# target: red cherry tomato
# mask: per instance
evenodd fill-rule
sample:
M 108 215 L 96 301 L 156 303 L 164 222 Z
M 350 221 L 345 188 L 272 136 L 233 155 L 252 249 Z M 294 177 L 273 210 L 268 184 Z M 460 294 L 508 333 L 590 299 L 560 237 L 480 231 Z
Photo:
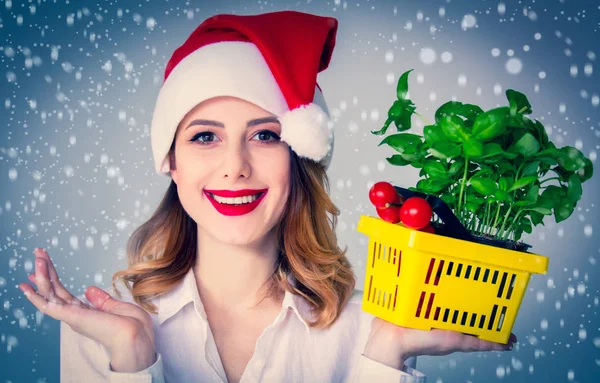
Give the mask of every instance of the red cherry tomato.
M 428 224 L 428 225 L 418 231 L 420 231 L 427 232 L 433 234 L 435 234 L 435 230 L 433 226 L 430 224 Z
M 369 192 L 369 198 L 373 205 L 377 208 L 381 208 L 385 207 L 387 203 L 395 203 L 399 204 L 401 200 L 400 197 L 393 186 L 390 183 L 381 181 L 374 184 L 371 188 Z
M 418 230 L 427 226 L 432 218 L 432 210 L 430 205 L 425 199 L 418 197 L 411 197 L 404 202 L 399 212 L 401 221 L 407 226 Z
M 381 208 L 377 207 L 376 209 L 378 214 L 380 218 L 387 222 L 395 224 L 396 223 L 400 222 L 399 212 L 400 208 L 395 206 L 391 206 L 387 208 Z

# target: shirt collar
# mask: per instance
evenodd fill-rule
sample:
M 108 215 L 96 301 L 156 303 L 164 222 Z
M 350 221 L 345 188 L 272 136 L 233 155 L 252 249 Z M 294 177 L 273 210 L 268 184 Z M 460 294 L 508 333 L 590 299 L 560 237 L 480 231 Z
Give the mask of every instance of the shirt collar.
M 193 302 L 196 311 L 202 319 L 207 320 L 206 313 L 198 292 L 193 267 L 191 267 L 181 282 L 176 285 L 173 289 L 157 298 L 158 312 L 158 321 L 161 325 L 168 319 L 175 315 L 189 303 Z M 309 303 L 301 296 L 285 291 L 284 298 L 282 304 L 282 311 L 287 311 L 290 307 L 305 328 L 310 334 L 310 327 L 306 318 L 312 319 L 312 311 Z M 295 279 L 290 274 L 288 281 L 295 286 Z

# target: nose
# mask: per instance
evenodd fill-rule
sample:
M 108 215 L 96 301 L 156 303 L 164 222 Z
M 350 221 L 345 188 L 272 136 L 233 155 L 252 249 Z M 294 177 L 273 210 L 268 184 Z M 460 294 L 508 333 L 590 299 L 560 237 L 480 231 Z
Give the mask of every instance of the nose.
M 223 166 L 222 170 L 224 177 L 232 179 L 237 179 L 241 177 L 247 178 L 251 176 L 250 154 L 244 144 L 238 143 L 234 144 L 232 143 L 226 153 L 223 162 Z

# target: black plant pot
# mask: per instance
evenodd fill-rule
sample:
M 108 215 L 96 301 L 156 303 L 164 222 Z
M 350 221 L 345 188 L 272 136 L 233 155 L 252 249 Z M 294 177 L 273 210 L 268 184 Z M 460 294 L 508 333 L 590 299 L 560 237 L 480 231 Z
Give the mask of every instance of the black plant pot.
M 433 225 L 435 229 L 435 233 L 439 235 L 465 240 L 506 249 L 526 252 L 532 246 L 522 242 L 516 242 L 509 240 L 502 240 L 473 234 L 469 232 L 442 199 L 432 195 L 395 186 L 394 187 L 396 190 L 405 200 L 412 197 L 419 197 L 427 200 L 431 207 L 433 212 L 438 216 L 443 223 Z

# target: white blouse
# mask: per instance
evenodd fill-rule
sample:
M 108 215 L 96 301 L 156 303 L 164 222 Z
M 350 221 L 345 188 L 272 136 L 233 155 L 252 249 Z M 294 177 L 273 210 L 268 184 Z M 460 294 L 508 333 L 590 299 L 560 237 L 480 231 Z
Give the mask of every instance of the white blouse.
M 362 291 L 355 290 L 353 295 L 335 323 L 328 329 L 311 329 L 304 318 L 312 318 L 308 302 L 300 296 L 286 292 L 280 313 L 272 324 L 265 329 L 258 339 L 252 356 L 241 378 L 240 383 L 262 382 L 358 382 L 398 382 L 425 383 L 425 374 L 414 369 L 416 358 L 408 358 L 402 371 L 374 361 L 362 355 L 369 335 L 374 316 L 362 311 Z M 157 305 L 158 315 L 152 315 L 157 361 L 145 370 L 134 373 L 113 372 L 110 368 L 110 353 L 102 344 L 76 333 L 66 323 L 61 323 L 60 352 L 60 382 L 94 382 L 174 383 L 205 382 L 226 383 L 227 379 L 196 285 L 192 268 L 173 290 L 152 302 Z M 128 291 L 123 286 L 121 300 L 134 303 Z

